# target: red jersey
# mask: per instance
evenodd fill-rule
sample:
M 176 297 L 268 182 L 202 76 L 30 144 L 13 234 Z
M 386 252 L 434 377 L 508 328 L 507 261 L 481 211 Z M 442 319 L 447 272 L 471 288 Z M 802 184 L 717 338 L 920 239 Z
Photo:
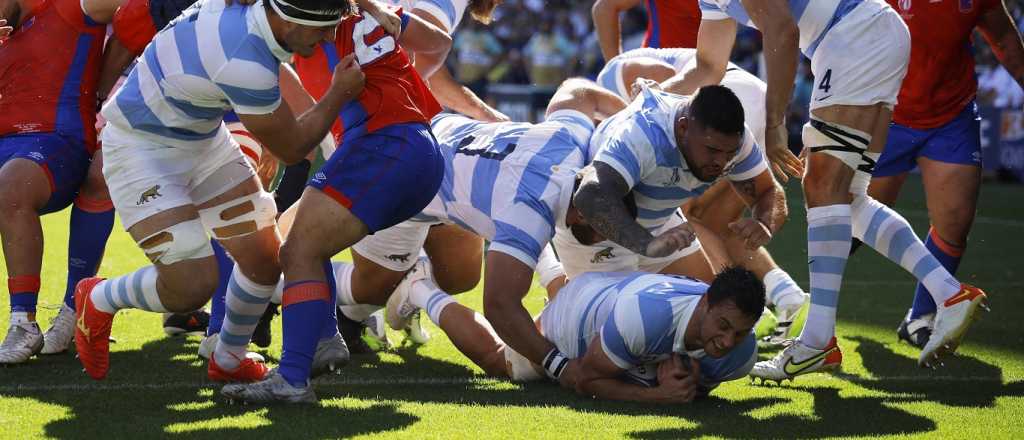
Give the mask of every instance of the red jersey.
M 24 15 L 18 28 L 0 47 L 0 136 L 22 133 L 55 132 L 83 140 L 90 154 L 96 150 L 96 90 L 101 64 L 101 56 L 106 26 L 95 22 L 84 13 L 79 0 L 31 0 L 26 2 L 28 13 Z
M 157 33 L 156 27 L 150 13 L 150 0 L 127 0 L 118 8 L 112 24 L 115 38 L 123 44 L 126 48 L 137 56 L 142 54 L 144 49 Z
M 311 58 L 295 57 L 294 64 L 303 85 L 315 99 L 319 99 L 325 94 L 331 83 L 334 68 L 341 58 L 354 52 L 365 76 L 365 86 L 359 97 L 342 108 L 339 120 L 335 122 L 332 131 L 340 144 L 344 137 L 375 131 L 386 126 L 403 123 L 419 122 L 429 124 L 430 119 L 442 110 L 424 82 L 414 68 L 404 49 L 370 16 L 355 15 L 344 19 L 337 27 L 335 43 L 323 42 Z M 410 19 L 399 8 L 403 30 Z
M 648 15 L 647 29 L 642 47 L 663 48 L 695 48 L 697 43 L 697 37 L 701 19 L 701 15 L 698 0 L 644 0 Z
M 975 97 L 977 91 L 971 35 L 978 22 L 980 15 L 994 7 L 1003 7 L 999 0 L 944 0 L 937 2 L 929 0 L 886 0 L 902 16 L 910 31 L 912 44 L 909 68 L 901 88 L 894 114 L 894 122 L 904 126 L 917 129 L 935 128 L 947 123 L 960 113 Z

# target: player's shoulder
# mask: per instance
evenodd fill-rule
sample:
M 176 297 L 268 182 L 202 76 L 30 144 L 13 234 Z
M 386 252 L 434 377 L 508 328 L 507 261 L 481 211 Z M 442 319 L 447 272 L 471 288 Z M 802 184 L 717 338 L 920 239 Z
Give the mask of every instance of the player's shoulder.
M 443 25 L 443 30 L 450 34 L 455 31 L 462 19 L 465 11 L 469 4 L 469 0 L 416 0 L 414 8 L 426 12 Z

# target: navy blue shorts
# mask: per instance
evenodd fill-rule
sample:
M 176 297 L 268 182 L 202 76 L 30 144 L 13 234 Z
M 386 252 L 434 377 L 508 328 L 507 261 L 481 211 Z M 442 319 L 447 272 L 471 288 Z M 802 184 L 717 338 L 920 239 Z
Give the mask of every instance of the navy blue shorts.
M 410 218 L 424 209 L 437 193 L 444 175 L 444 160 L 435 139 L 425 124 L 409 123 L 394 125 L 345 141 L 308 183 L 312 187 L 319 189 L 345 207 L 364 223 L 371 233 L 393 226 Z
M 81 140 L 54 133 L 29 133 L 8 135 L 0 137 L 0 164 L 4 164 L 13 159 L 27 159 L 39 165 L 46 174 L 50 184 L 51 196 L 39 213 L 44 214 L 60 211 L 70 205 L 87 175 L 91 159 Z
M 980 138 L 980 118 L 976 103 L 972 101 L 954 119 L 942 126 L 930 129 L 919 130 L 892 123 L 890 128 L 886 145 L 873 173 L 874 177 L 884 177 L 902 174 L 911 171 L 917 166 L 916 159 L 922 156 L 937 161 L 946 163 L 982 166 L 982 158 Z

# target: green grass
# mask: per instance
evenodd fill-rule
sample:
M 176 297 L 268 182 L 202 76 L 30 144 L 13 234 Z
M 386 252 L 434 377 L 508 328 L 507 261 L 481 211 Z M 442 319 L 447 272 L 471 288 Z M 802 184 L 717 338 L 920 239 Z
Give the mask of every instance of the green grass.
M 863 249 L 851 259 L 841 300 L 838 331 L 845 357 L 842 375 L 809 375 L 785 386 L 751 386 L 746 380 L 724 384 L 711 398 L 692 405 L 668 407 L 593 401 L 546 384 L 519 385 L 483 377 L 433 326 L 434 339 L 424 346 L 358 357 L 338 375 L 316 381 L 319 406 L 264 408 L 226 405 L 217 395 L 219 387 L 205 380 L 205 364 L 195 356 L 198 339 L 164 338 L 158 315 L 135 311 L 122 312 L 115 323 L 111 373 L 102 383 L 89 380 L 72 354 L 38 358 L 22 366 L 0 370 L 0 438 L 60 437 L 119 438 L 235 438 L 245 436 L 323 438 L 369 436 L 420 438 L 673 438 L 686 437 L 767 438 L 922 436 L 952 438 L 1021 437 L 1024 427 L 1024 327 L 1022 319 L 1024 278 L 1020 254 L 1024 231 L 1022 186 L 985 185 L 975 228 L 960 276 L 988 290 L 993 310 L 972 328 L 958 358 L 949 359 L 945 368 L 932 372 L 916 368 L 917 350 L 896 342 L 893 330 L 909 305 L 914 286 L 911 277 L 870 250 Z M 68 213 L 64 212 L 44 218 L 47 241 L 40 314 L 43 323 L 54 315 L 64 288 Z M 798 187 L 790 185 L 791 220 L 771 246 L 777 260 L 806 288 L 805 226 Z M 100 274 L 120 275 L 145 263 L 144 258 L 120 227 L 116 226 Z M 919 181 L 911 178 L 899 207 L 920 232 L 928 226 Z M 458 298 L 464 304 L 480 309 L 480 289 Z M 525 302 L 535 312 L 542 304 L 542 292 L 535 288 Z M 276 346 L 266 354 L 275 362 L 281 351 Z M 278 327 L 274 343 L 281 341 Z M 6 294 L 0 304 L 6 310 Z

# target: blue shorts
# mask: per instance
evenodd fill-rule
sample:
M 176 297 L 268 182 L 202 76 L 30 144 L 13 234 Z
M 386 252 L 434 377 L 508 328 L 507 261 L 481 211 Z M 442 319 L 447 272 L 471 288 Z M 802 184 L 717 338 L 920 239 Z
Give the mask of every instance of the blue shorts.
M 45 206 L 39 211 L 40 215 L 60 211 L 72 203 L 87 175 L 91 160 L 82 140 L 50 132 L 46 133 L 13 134 L 0 137 L 0 164 L 4 164 L 13 159 L 27 159 L 39 165 L 46 174 L 50 184 L 51 195 Z
M 954 119 L 942 126 L 930 129 L 919 130 L 892 123 L 890 128 L 886 145 L 873 173 L 874 177 L 885 177 L 902 174 L 912 170 L 917 166 L 916 159 L 922 156 L 936 161 L 955 164 L 982 166 L 982 158 L 980 138 L 980 118 L 976 102 L 971 101 Z
M 410 218 L 424 209 L 436 195 L 444 175 L 444 160 L 437 143 L 426 124 L 408 123 L 389 126 L 345 141 L 308 183 L 312 187 L 317 188 L 343 205 L 366 225 L 371 233 L 393 226 Z

